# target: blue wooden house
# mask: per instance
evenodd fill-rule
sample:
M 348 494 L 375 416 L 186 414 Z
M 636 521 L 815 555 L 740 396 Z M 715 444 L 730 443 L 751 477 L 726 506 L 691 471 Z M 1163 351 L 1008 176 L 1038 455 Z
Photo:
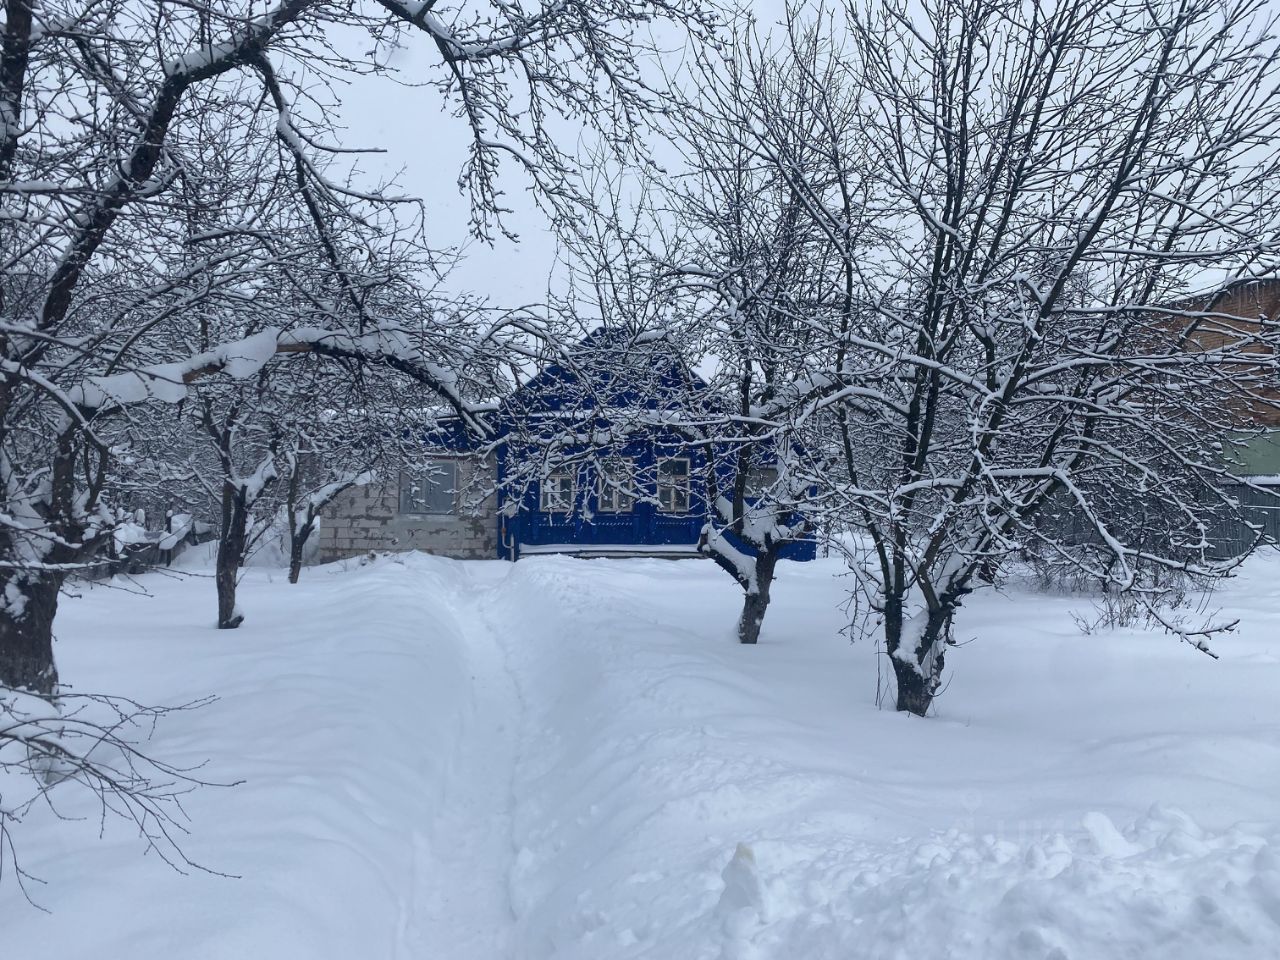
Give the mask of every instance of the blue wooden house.
M 496 419 L 496 438 L 480 447 L 449 421 L 425 438 L 423 463 L 405 466 L 396 484 L 374 484 L 339 499 L 322 522 L 321 559 L 330 559 L 375 550 L 420 550 L 464 558 L 496 557 L 514 560 L 535 553 L 569 553 L 586 556 L 696 556 L 701 532 L 708 519 L 708 486 L 714 480 L 723 490 L 733 483 L 725 450 L 687 430 L 699 413 L 714 413 L 717 401 L 705 384 L 663 341 L 640 339 L 617 329 L 600 328 L 501 401 Z M 748 489 L 767 487 L 774 475 L 766 451 L 748 479 Z M 781 555 L 796 560 L 812 559 L 817 549 L 812 538 L 789 543 Z

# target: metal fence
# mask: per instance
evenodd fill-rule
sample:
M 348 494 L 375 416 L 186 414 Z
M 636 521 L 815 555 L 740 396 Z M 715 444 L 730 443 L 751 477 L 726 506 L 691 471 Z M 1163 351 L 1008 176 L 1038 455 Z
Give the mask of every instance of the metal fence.
M 1259 526 L 1266 542 L 1272 546 L 1280 544 L 1280 484 L 1266 484 L 1271 489 L 1262 491 L 1247 487 L 1239 487 L 1234 492 L 1234 497 L 1240 504 L 1241 518 L 1226 518 L 1212 527 L 1207 537 L 1216 547 L 1214 552 L 1221 556 L 1237 556 L 1249 549 L 1258 534 L 1250 525 Z
M 1204 511 L 1208 521 L 1204 536 L 1210 545 L 1210 554 L 1222 558 L 1240 556 L 1251 548 L 1259 536 L 1263 545 L 1274 547 L 1280 544 L 1280 481 L 1272 481 L 1256 483 L 1259 488 L 1242 486 L 1226 489 L 1239 506 L 1234 509 L 1227 507 Z M 1156 549 L 1164 553 L 1169 553 L 1169 539 L 1198 540 L 1198 533 L 1187 529 L 1185 517 L 1176 514 L 1164 504 L 1135 496 L 1122 499 L 1114 508 L 1115 514 L 1101 518 L 1110 528 L 1124 531 L 1123 540 L 1131 545 L 1167 540 Z M 1059 497 L 1057 502 L 1047 505 L 1037 518 L 1037 526 L 1048 536 L 1063 543 L 1080 545 L 1103 544 L 1096 528 L 1066 497 Z M 1189 555 L 1199 551 L 1189 548 Z

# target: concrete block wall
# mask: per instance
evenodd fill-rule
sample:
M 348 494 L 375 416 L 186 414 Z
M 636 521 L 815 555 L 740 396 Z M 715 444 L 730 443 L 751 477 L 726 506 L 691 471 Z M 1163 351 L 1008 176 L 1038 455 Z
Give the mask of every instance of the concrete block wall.
M 353 488 L 343 493 L 324 510 L 320 521 L 318 562 L 326 562 L 376 551 L 404 552 L 414 550 L 461 559 L 490 559 L 498 557 L 497 510 L 496 495 L 490 493 L 497 475 L 492 460 L 460 459 L 458 472 L 461 491 L 455 499 L 455 512 L 450 515 L 406 514 L 400 512 L 399 479 L 398 473 L 369 485 Z

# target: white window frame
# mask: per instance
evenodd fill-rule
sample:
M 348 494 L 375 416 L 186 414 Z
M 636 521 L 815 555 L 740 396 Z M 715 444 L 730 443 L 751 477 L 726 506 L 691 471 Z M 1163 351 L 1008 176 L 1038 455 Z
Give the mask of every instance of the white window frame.
M 778 465 L 749 466 L 745 491 L 745 497 L 752 499 L 758 499 L 774 489 L 781 475 Z
M 633 482 L 635 474 L 633 460 L 625 457 L 611 457 L 601 462 L 598 467 L 597 512 L 614 515 L 631 513 L 634 509 L 635 495 L 628 489 Z
M 399 513 L 403 515 L 426 516 L 448 516 L 456 514 L 460 474 L 458 458 L 437 457 L 425 461 L 420 471 L 401 470 L 399 479 L 398 500 Z M 429 484 L 438 485 L 437 478 L 448 484 L 449 506 L 447 510 L 439 509 L 440 504 L 432 505 L 426 496 L 415 497 L 412 488 L 412 484 Z
M 689 513 L 691 506 L 691 480 L 692 464 L 688 457 L 665 457 L 657 459 L 656 468 L 656 496 L 659 513 L 675 515 Z M 682 484 L 672 483 L 664 478 L 672 476 L 663 472 L 663 465 L 682 461 L 685 465 Z M 683 496 L 683 507 L 677 506 L 678 494 Z M 664 495 L 669 492 L 672 494 L 670 505 Z
M 539 483 L 539 511 L 545 514 L 568 514 L 573 511 L 577 490 L 576 477 L 572 471 L 554 471 Z M 563 499 L 564 489 L 553 488 L 551 481 L 567 480 L 567 500 Z

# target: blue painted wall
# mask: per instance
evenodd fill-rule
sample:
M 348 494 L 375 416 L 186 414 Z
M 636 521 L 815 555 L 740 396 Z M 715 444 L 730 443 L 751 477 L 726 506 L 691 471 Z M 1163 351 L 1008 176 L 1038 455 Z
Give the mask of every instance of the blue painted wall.
M 637 364 L 635 343 L 628 333 L 600 328 L 574 349 L 572 364 L 551 364 L 503 401 L 498 415 L 499 555 L 516 560 L 521 546 L 573 545 L 586 548 L 611 546 L 694 547 L 706 520 L 705 454 L 673 431 L 656 430 L 619 442 L 609 454 L 631 461 L 635 496 L 629 512 L 607 513 L 600 510 L 594 454 L 586 447 L 562 446 L 557 461 L 583 463 L 566 468 L 575 474 L 573 511 L 551 513 L 540 510 L 540 481 L 513 482 L 521 465 L 538 463 L 545 443 L 561 434 L 566 416 L 572 417 L 575 430 L 607 431 L 621 411 L 687 410 L 684 405 L 706 385 L 659 344 L 643 354 Z M 657 463 L 668 456 L 689 460 L 689 503 L 687 512 L 664 512 L 656 502 Z M 468 449 L 468 441 L 457 427 L 443 423 L 430 440 L 451 450 Z M 808 560 L 816 555 L 816 543 L 810 538 L 787 545 L 782 555 L 787 559 Z M 726 488 L 733 482 L 722 466 L 731 459 L 717 449 L 717 483 Z

